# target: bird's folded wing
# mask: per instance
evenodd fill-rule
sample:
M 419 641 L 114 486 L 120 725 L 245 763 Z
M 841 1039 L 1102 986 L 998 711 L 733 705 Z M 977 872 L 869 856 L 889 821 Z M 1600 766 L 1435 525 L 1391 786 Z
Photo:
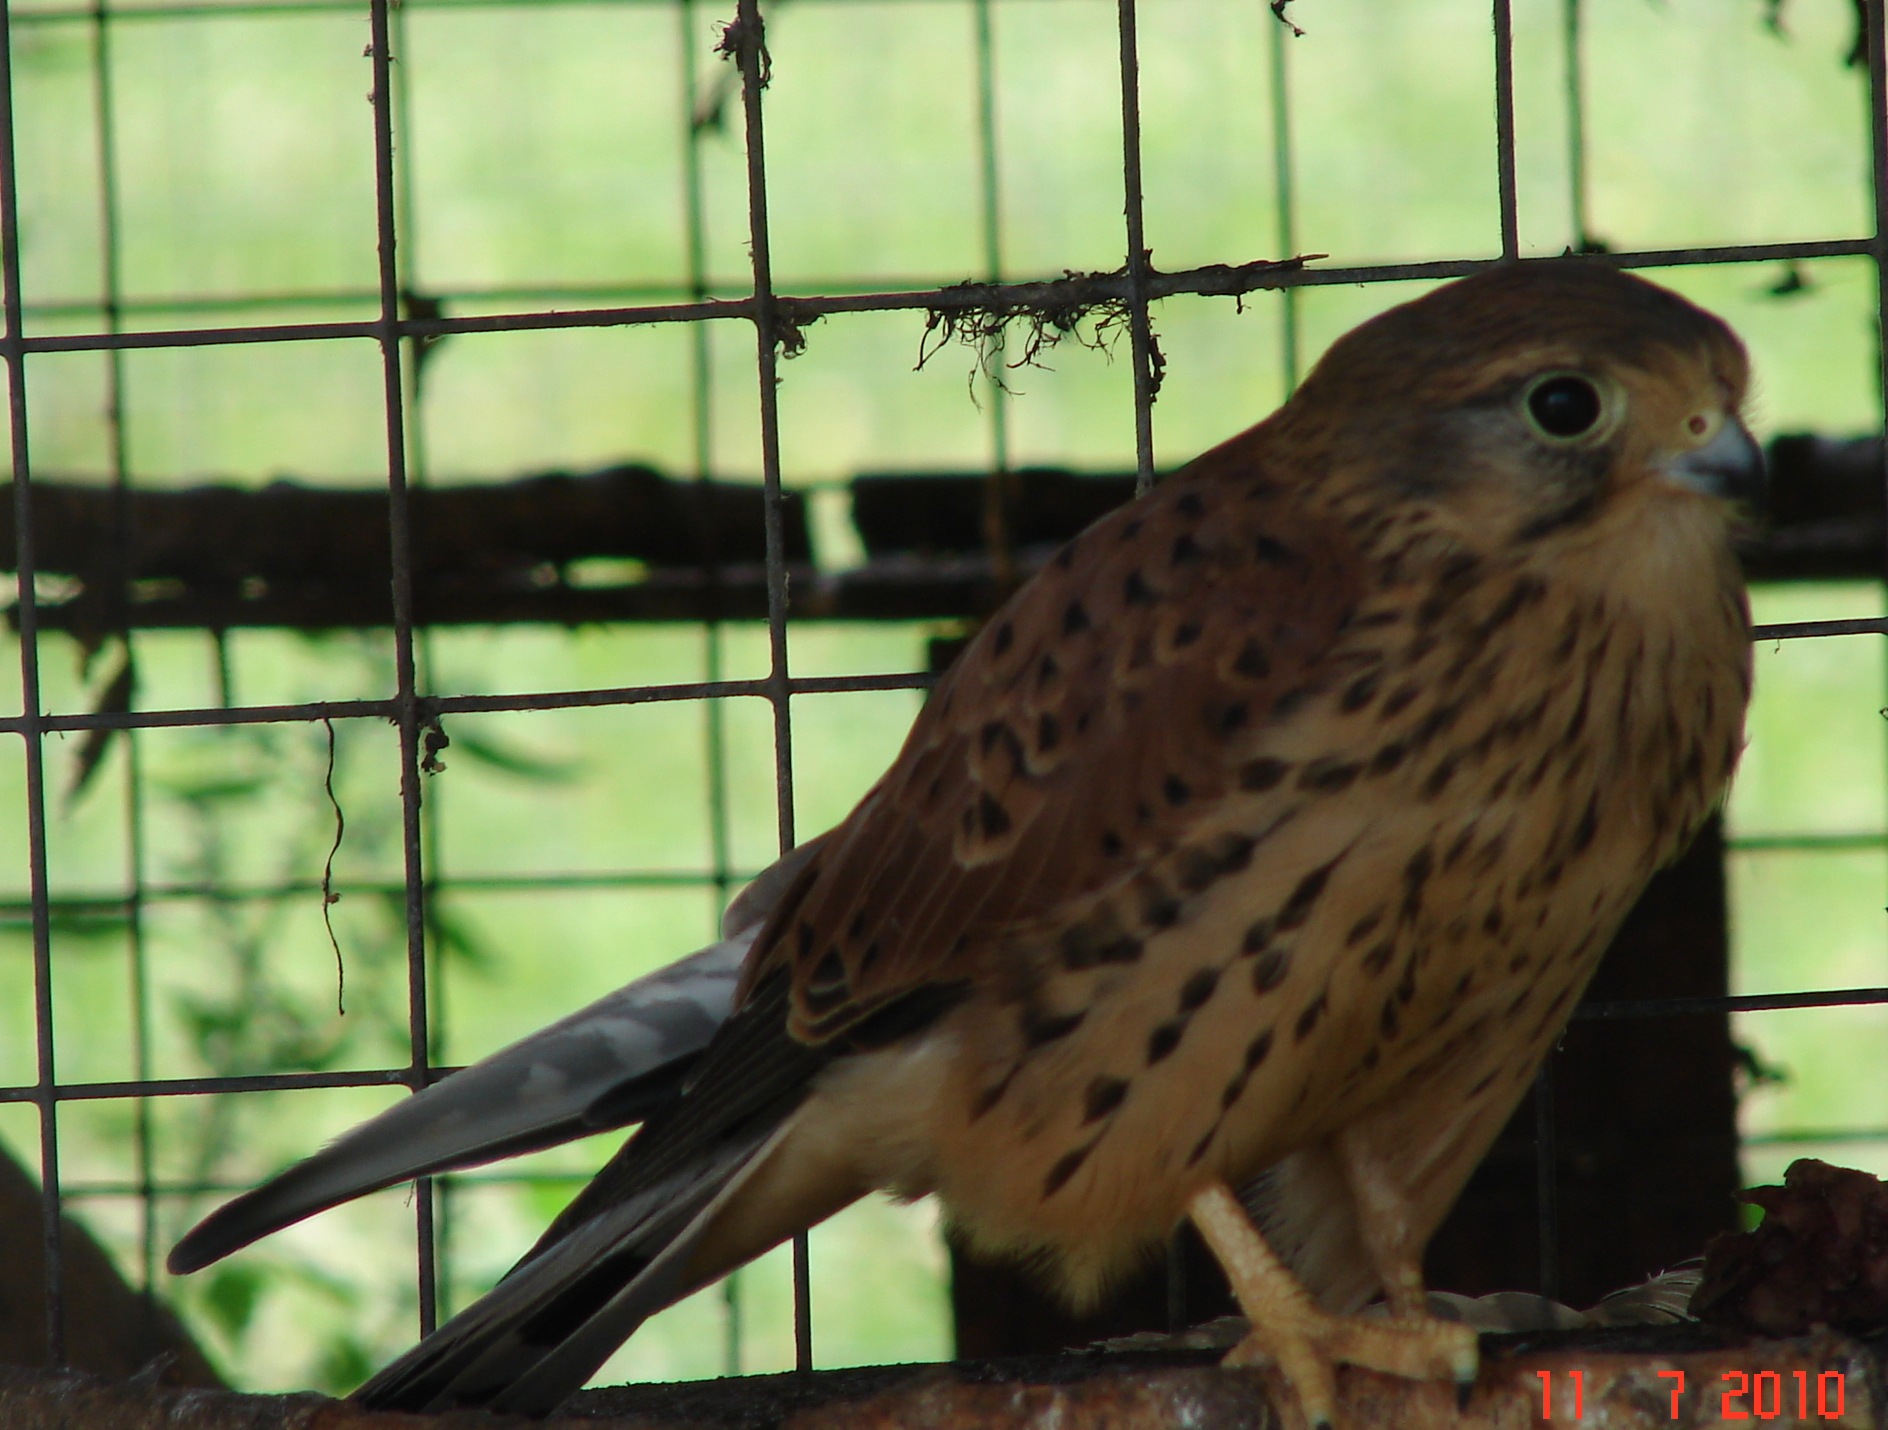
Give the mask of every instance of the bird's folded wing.
M 178 1242 L 167 1263 L 175 1275 L 196 1270 L 310 1215 L 397 1182 L 530 1152 L 639 1121 L 678 1085 L 728 1014 L 739 970 L 758 929 L 781 890 L 812 854 L 815 840 L 790 853 L 756 879 L 729 908 L 721 941 L 607 995 L 588 1006 L 403 1100 L 257 1188 L 220 1207 Z
M 826 841 L 774 908 L 743 977 L 743 993 L 780 968 L 793 976 L 791 1034 L 810 1043 L 835 1039 L 927 984 L 962 980 L 997 942 L 1065 927 L 1073 905 L 1129 881 L 1209 825 L 1225 799 L 1258 782 L 1241 764 L 1269 727 L 1321 692 L 1359 677 L 1332 656 L 1366 579 L 1353 534 L 1266 470 L 1263 427 L 1224 444 L 1079 535 L 993 617 L 934 690 L 893 767 Z

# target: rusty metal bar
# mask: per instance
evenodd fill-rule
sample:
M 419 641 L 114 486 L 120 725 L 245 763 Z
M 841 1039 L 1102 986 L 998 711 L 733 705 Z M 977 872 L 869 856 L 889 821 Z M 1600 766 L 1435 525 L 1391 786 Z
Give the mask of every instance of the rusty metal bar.
M 119 210 L 116 101 L 112 81 L 110 13 L 102 0 L 95 0 L 91 62 L 96 161 L 99 167 L 98 207 L 103 314 L 108 332 L 121 331 L 123 307 Z M 151 1078 L 151 998 L 144 915 L 143 765 L 141 743 L 134 731 L 125 733 L 126 775 L 123 806 L 127 861 L 131 884 L 124 906 L 127 925 L 127 983 L 135 1078 Z M 136 568 L 127 427 L 128 414 L 123 352 L 115 350 L 105 353 L 108 460 L 113 500 L 112 545 L 114 585 L 106 596 L 114 627 L 122 632 L 127 689 L 136 696 L 136 638 L 124 613 L 130 602 L 131 572 Z M 156 1279 L 158 1229 L 156 1219 L 153 1121 L 150 1100 L 140 1097 L 133 1108 L 133 1146 L 140 1191 L 139 1286 L 150 1295 Z
M 1500 252 L 1505 260 L 1519 257 L 1512 23 L 1511 0 L 1493 0 L 1494 76 Z
M 38 1108 L 47 1361 L 56 1367 L 65 1360 L 64 1281 L 58 1139 L 53 976 L 51 960 L 43 734 L 32 517 L 32 492 L 19 225 L 18 157 L 13 100 L 13 36 L 10 18 L 0 14 L 0 310 L 5 314 L 0 349 L 7 373 L 9 436 L 16 529 L 19 633 L 23 711 L 15 727 L 25 743 L 26 814 L 33 931 L 33 980 L 36 1080 L 27 1097 Z
M 1117 14 L 1122 124 L 1122 166 L 1127 247 L 1124 271 L 1130 335 L 1138 494 L 1150 490 L 1155 480 L 1151 407 L 1158 387 L 1154 343 L 1148 311 L 1150 255 L 1146 245 L 1141 152 L 1141 127 L 1136 0 L 1117 0 Z
M 50 1101 L 93 1101 L 145 1096 L 188 1096 L 327 1088 L 410 1085 L 412 1069 L 403 1067 L 322 1072 L 231 1075 L 57 1084 L 50 1090 Z M 1631 1000 L 1580 1004 L 1573 1016 L 1575 1021 L 1685 1016 L 1723 1012 L 1749 1012 L 1888 1004 L 1888 987 L 1856 987 L 1802 992 Z M 0 1103 L 38 1102 L 49 1094 L 36 1083 L 0 1087 Z M 428 1081 L 435 1081 L 456 1069 L 437 1064 L 427 1069 Z
M 396 676 L 393 716 L 399 732 L 406 941 L 409 1084 L 417 1091 L 430 1082 L 422 823 L 420 815 L 420 738 L 422 719 L 416 676 L 404 389 L 392 105 L 390 0 L 370 0 L 376 225 L 380 311 L 374 330 L 381 352 L 389 493 L 389 526 Z M 437 1274 L 431 1181 L 423 1177 L 414 1183 L 420 1334 L 429 1334 L 437 1321 Z
M 1133 292 L 1125 272 L 995 284 L 957 283 L 912 290 L 773 296 L 775 321 L 801 326 L 821 317 L 857 312 L 1006 310 L 1049 302 L 1076 306 L 1129 301 Z M 1491 261 L 1483 256 L 1394 263 L 1320 267 L 1302 266 L 1293 258 L 1210 265 L 1169 273 L 1148 269 L 1144 290 L 1149 301 L 1174 295 L 1229 296 L 1274 289 L 1447 279 L 1468 275 Z M 727 320 L 756 321 L 755 301 L 751 297 L 553 311 L 398 319 L 399 336 L 436 338 L 454 334 L 552 330 Z M 328 340 L 378 340 L 384 328 L 380 319 L 354 321 L 167 329 L 117 333 L 45 334 L 23 338 L 22 349 L 31 353 L 163 348 Z M 1628 251 L 1594 256 L 1625 269 L 1810 260 L 1874 255 L 1874 239 L 1857 238 Z
M 778 366 L 783 338 L 782 305 L 773 288 L 765 154 L 762 93 L 770 77 L 771 64 L 759 0 L 738 0 L 736 18 L 724 36 L 723 47 L 740 69 L 746 158 L 750 249 L 754 287 L 750 315 L 755 326 L 763 487 L 767 495 L 766 550 L 770 671 L 761 687 L 772 708 L 778 837 L 783 854 L 795 844 L 789 666 L 788 661 L 786 568 L 781 517 L 781 464 L 779 444 Z M 809 1241 L 803 1231 L 792 1239 L 793 1287 L 796 1368 L 803 1373 L 813 1369 Z

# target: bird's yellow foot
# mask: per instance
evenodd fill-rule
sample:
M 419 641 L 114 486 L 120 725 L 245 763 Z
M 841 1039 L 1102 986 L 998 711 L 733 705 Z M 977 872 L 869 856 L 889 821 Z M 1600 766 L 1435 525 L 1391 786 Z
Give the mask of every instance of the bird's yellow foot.
M 1310 1430 L 1331 1430 L 1337 1423 L 1335 1366 L 1340 1362 L 1410 1379 L 1453 1382 L 1459 1389 L 1473 1385 L 1478 1370 L 1478 1334 L 1467 1325 L 1429 1318 L 1406 1320 L 1331 1316 L 1305 1304 L 1259 1325 L 1224 1357 L 1227 1367 L 1260 1364 L 1275 1366 L 1289 1386 L 1289 1395 Z
M 1473 1327 L 1428 1316 L 1338 1317 L 1321 1310 L 1292 1273 L 1277 1259 L 1229 1189 L 1214 1183 L 1193 1197 L 1188 1213 L 1222 1265 L 1252 1329 L 1226 1356 L 1222 1365 L 1270 1364 L 1289 1385 L 1280 1407 L 1289 1418 L 1294 1407 L 1309 1430 L 1336 1430 L 1336 1365 L 1341 1362 L 1415 1380 L 1453 1381 L 1460 1393 L 1473 1384 L 1478 1370 L 1478 1336 Z

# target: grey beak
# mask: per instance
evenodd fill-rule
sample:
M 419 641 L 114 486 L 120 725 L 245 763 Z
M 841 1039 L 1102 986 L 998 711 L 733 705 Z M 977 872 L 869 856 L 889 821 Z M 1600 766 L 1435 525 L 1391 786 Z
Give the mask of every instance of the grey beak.
M 1726 421 L 1713 439 L 1704 446 L 1674 459 L 1667 467 L 1667 475 L 1674 482 L 1706 494 L 1761 507 L 1766 490 L 1765 461 L 1760 447 L 1739 420 L 1733 417 Z

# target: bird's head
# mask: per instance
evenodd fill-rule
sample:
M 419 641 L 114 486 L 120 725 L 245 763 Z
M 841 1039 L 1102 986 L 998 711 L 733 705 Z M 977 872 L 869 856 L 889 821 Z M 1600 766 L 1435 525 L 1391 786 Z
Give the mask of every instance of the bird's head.
M 1373 503 L 1417 501 L 1432 508 L 1466 544 L 1570 539 L 1624 520 L 1661 519 L 1722 534 L 1738 508 L 1762 495 L 1762 454 L 1739 418 L 1749 372 L 1741 344 L 1724 323 L 1671 292 L 1593 260 L 1568 259 L 1494 266 L 1371 319 L 1335 343 L 1281 415 L 1280 437 L 1325 447 L 1319 467 L 1345 492 Z

